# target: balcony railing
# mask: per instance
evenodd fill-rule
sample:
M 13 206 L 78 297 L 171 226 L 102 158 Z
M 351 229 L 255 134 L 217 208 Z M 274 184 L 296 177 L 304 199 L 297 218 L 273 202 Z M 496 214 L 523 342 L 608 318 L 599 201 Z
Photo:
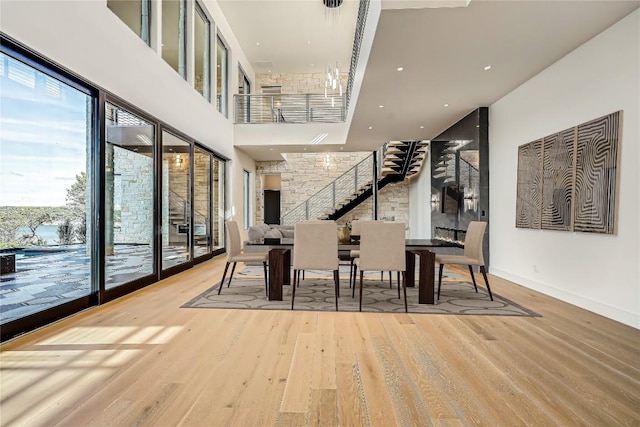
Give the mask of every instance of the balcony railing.
M 235 95 L 235 123 L 241 124 L 282 123 L 340 123 L 346 120 L 346 97 L 337 95 L 326 97 L 322 94 L 283 94 L 253 95 Z

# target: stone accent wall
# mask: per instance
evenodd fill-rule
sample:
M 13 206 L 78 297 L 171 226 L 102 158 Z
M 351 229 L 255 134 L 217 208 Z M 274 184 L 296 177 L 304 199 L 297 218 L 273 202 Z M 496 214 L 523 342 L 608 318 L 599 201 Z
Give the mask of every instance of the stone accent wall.
M 281 94 L 323 94 L 324 92 L 326 75 L 323 73 L 297 73 L 295 74 L 256 74 L 256 94 L 262 86 L 281 86 Z M 348 77 L 348 73 L 341 73 L 340 77 L 343 87 L 343 94 L 346 90 Z
M 331 161 L 329 169 L 324 171 L 325 153 L 293 153 L 287 154 L 287 161 L 256 162 L 256 212 L 255 223 L 261 223 L 263 219 L 264 200 L 261 175 L 281 175 L 281 216 L 296 207 L 368 156 L 370 152 L 360 152 L 344 153 L 337 153 L 329 153 Z M 388 185 L 379 192 L 378 217 L 384 220 L 391 220 L 409 223 L 409 183 L 401 182 Z M 339 225 L 356 218 L 372 218 L 372 197 L 337 221 Z
M 402 222 L 409 224 L 409 185 L 406 181 L 397 183 L 389 184 L 379 191 L 378 196 L 378 220 Z M 347 221 L 351 221 L 355 219 L 371 219 L 373 210 L 373 196 L 365 201 L 350 212 L 345 215 L 336 222 L 343 224 Z
M 114 243 L 131 243 L 152 244 L 154 235 L 153 230 L 153 199 L 154 181 L 153 158 L 115 147 L 114 152 L 114 173 L 120 176 L 120 196 L 121 228 L 114 228 Z

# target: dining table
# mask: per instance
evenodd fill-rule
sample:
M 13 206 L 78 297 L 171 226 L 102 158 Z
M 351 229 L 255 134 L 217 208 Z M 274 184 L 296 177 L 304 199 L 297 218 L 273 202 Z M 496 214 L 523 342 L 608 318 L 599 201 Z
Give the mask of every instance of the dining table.
M 460 248 L 460 244 L 438 239 L 406 239 L 405 243 L 406 265 L 406 272 L 405 279 L 407 287 L 416 287 L 415 273 L 416 269 L 416 255 L 419 259 L 418 264 L 418 304 L 435 304 L 434 291 L 435 257 L 434 248 Z M 294 243 L 294 238 L 269 239 L 268 238 L 245 242 L 245 245 L 269 247 L 268 257 L 269 275 L 269 300 L 278 301 L 283 301 L 283 286 L 291 285 L 291 253 Z M 359 241 L 355 240 L 347 243 L 338 243 L 338 253 L 346 253 L 350 251 L 359 249 Z

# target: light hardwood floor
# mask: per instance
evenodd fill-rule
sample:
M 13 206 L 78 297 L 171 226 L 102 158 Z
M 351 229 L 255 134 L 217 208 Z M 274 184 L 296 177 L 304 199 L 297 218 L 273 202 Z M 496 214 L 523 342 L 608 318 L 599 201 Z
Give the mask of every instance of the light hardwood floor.
M 595 426 L 640 425 L 640 331 L 491 276 L 492 290 L 541 314 L 543 317 L 501 317 L 193 309 L 179 308 L 183 304 L 221 279 L 224 261 L 219 258 L 111 303 L 95 308 L 3 345 L 0 354 L 0 425 L 5 426 L 39 425 L 44 426 L 175 426 L 365 425 L 386 426 L 534 425 Z

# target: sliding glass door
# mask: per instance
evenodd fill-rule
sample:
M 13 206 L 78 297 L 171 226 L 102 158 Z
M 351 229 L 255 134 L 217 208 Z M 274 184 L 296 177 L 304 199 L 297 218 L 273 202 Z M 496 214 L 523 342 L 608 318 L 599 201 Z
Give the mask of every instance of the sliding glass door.
M 155 125 L 122 108 L 107 102 L 105 106 L 106 126 L 105 210 L 105 287 L 109 289 L 155 274 L 154 213 L 155 176 L 154 172 L 155 146 Z
M 48 67 L 5 47 L 3 39 L 0 55 L 0 174 L 0 257 L 2 261 L 0 311 L 0 328 L 4 339 L 28 329 L 27 325 L 38 325 L 53 321 L 90 305 L 90 295 L 97 293 L 97 279 L 95 274 L 92 167 L 96 97 L 91 90 Z
M 192 261 L 191 244 L 191 199 L 191 143 L 163 129 L 162 134 L 162 221 L 162 269 L 165 270 Z
M 210 153 L 196 146 L 194 156 L 194 224 L 193 228 L 194 240 L 194 257 L 200 257 L 211 253 L 212 249 L 212 206 L 211 175 L 212 157 Z

